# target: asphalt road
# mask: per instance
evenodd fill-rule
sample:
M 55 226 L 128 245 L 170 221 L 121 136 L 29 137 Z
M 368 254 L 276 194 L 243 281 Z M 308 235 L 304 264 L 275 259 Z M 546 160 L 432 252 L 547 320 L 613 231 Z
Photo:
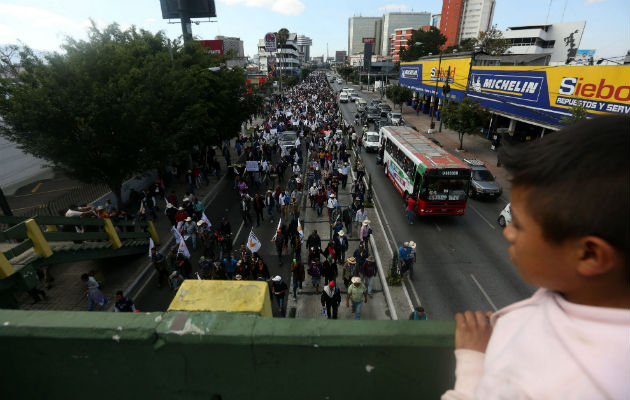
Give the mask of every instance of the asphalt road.
M 368 172 L 372 175 L 373 188 L 392 247 L 398 248 L 404 241 L 414 240 L 418 245 L 414 279 L 408 291 L 413 304 L 421 303 L 433 319 L 452 319 L 455 313 L 470 309 L 493 310 L 530 296 L 536 288 L 522 282 L 509 259 L 507 240 L 503 237 L 501 228 L 495 221 L 509 199 L 501 198 L 495 201 L 469 200 L 465 216 L 441 217 L 416 217 L 414 225 L 408 225 L 403 200 L 384 173 L 382 166 L 376 165 L 376 155 L 363 152 L 362 156 Z M 353 123 L 356 110 L 355 104 L 350 102 L 340 105 L 346 121 Z M 367 99 L 380 98 L 380 92 L 359 95 Z M 350 85 L 333 83 L 336 89 Z

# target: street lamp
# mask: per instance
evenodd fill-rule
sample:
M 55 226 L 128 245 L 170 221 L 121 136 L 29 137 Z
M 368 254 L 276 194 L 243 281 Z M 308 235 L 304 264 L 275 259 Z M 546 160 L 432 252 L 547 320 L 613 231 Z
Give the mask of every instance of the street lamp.
M 431 113 L 429 133 L 433 133 L 433 130 L 435 126 L 434 120 L 433 119 L 438 107 L 439 101 L 437 97 L 438 87 L 439 82 L 440 78 L 441 70 L 442 50 L 439 54 L 439 59 L 438 70 L 436 76 L 436 81 L 434 93 L 435 105 L 435 107 L 432 113 Z M 448 78 L 447 76 L 447 80 L 448 82 Z

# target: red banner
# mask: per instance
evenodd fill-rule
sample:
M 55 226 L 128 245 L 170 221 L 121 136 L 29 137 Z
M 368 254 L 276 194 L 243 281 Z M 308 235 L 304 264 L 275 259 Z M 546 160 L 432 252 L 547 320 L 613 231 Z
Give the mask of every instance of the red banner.
M 198 43 L 211 54 L 223 55 L 223 41 L 221 40 L 199 40 Z
M 364 38 L 366 37 L 362 38 L 362 43 L 364 43 L 375 44 L 376 42 L 375 38 L 371 37 L 373 38 Z

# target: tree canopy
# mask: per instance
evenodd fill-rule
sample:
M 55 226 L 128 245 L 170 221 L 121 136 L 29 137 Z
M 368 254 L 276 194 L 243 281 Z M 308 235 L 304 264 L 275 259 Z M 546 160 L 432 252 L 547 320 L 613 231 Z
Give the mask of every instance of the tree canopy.
M 430 53 L 437 55 L 440 51 L 441 47 L 446 43 L 447 38 L 440 32 L 438 28 L 432 26 L 428 31 L 418 30 L 413 33 L 411 39 L 408 40 L 407 47 L 406 49 L 401 49 L 400 54 L 400 61 L 414 61 L 421 57 L 427 56 Z M 416 43 L 422 43 L 417 45 Z
M 407 87 L 403 86 L 395 85 L 397 86 L 391 86 L 386 89 L 386 96 L 395 104 L 399 105 L 402 113 L 402 107 L 403 103 L 411 100 L 413 95 L 412 90 Z
M 114 23 L 101 31 L 93 25 L 89 30 L 87 41 L 67 40 L 63 47 L 65 54 L 53 53 L 42 58 L 26 47 L 20 50 L 21 71 L 14 77 L 0 78 L 0 115 L 4 122 L 0 127 L 0 134 L 15 142 L 25 151 L 50 162 L 72 176 L 86 182 L 107 184 L 120 200 L 121 183 L 133 175 L 153 168 L 162 167 L 188 153 L 194 144 L 216 144 L 225 138 L 234 136 L 251 111 L 252 104 L 243 97 L 246 89 L 243 71 L 239 69 L 211 71 L 207 68 L 218 65 L 219 57 L 206 54 L 194 41 L 182 44 L 178 40 L 171 44 L 162 32 L 155 34 L 134 28 L 123 31 Z
M 488 124 L 489 118 L 489 114 L 487 110 L 480 106 L 478 102 L 466 96 L 461 102 L 446 102 L 442 110 L 441 117 L 446 127 L 457 132 L 459 137 L 459 150 L 463 150 L 463 142 L 464 134 L 472 134 L 480 132 L 481 129 Z

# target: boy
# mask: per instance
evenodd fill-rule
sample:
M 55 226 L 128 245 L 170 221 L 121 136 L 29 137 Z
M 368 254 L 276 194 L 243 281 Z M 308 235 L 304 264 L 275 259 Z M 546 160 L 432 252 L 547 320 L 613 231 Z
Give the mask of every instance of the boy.
M 530 298 L 501 309 L 493 315 L 470 311 L 456 315 L 455 352 L 457 365 L 455 389 L 445 392 L 441 399 L 629 399 L 630 395 L 630 285 L 629 247 L 630 117 L 614 116 L 583 121 L 530 144 L 502 150 L 501 161 L 512 174 L 512 222 L 503 231 L 510 244 L 509 255 L 524 281 L 542 287 Z

